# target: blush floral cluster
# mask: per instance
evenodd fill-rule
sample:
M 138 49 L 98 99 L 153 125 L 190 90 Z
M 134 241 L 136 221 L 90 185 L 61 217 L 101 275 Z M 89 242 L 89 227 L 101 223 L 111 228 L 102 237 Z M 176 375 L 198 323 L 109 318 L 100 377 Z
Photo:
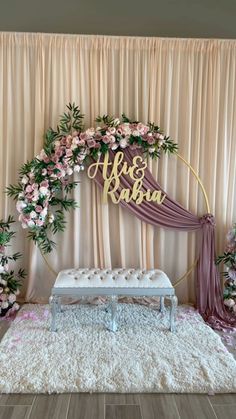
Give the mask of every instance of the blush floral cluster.
M 20 268 L 16 274 L 9 266 L 11 261 L 15 261 L 21 257 L 21 253 L 15 253 L 11 255 L 12 256 L 7 255 L 7 248 L 9 245 L 9 243 L 14 236 L 15 232 L 10 231 L 11 224 L 15 221 L 13 219 L 10 215 L 7 221 L 0 220 L 0 316 L 6 315 L 6 312 L 14 312 L 19 309 L 19 305 L 16 301 L 17 296 L 20 292 L 21 281 L 25 276 L 25 271 Z
M 68 111 L 62 115 L 57 130 L 49 129 L 45 137 L 44 147 L 32 161 L 23 165 L 20 171 L 19 184 L 7 187 L 7 193 L 17 201 L 16 206 L 19 213 L 19 218 L 23 228 L 29 228 L 29 237 L 35 241 L 44 253 L 50 252 L 56 244 L 50 237 L 54 234 L 65 229 L 65 210 L 76 208 L 77 202 L 69 197 L 69 193 L 79 183 L 69 179 L 71 175 L 84 169 L 84 164 L 91 159 L 96 159 L 110 151 L 115 152 L 129 147 L 133 149 L 140 149 L 145 156 L 149 155 L 153 158 L 160 157 L 162 151 L 173 153 L 177 151 L 177 144 L 163 134 L 158 126 L 152 123 L 144 124 L 138 121 L 131 121 L 123 113 L 122 120 L 105 115 L 95 120 L 100 125 L 96 128 L 92 127 L 85 130 L 82 123 L 83 117 L 78 107 L 74 104 L 68 104 Z
M 226 270 L 223 274 L 225 278 L 224 299 L 224 303 L 228 308 L 236 313 L 236 224 L 227 232 L 226 241 L 226 248 L 224 254 L 217 258 L 217 264 L 222 263 L 226 266 Z

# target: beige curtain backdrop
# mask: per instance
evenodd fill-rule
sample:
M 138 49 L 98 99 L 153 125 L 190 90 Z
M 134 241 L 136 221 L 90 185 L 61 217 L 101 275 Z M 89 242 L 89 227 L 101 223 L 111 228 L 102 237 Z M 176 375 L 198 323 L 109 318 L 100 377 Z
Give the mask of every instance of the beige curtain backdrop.
M 50 126 L 56 126 L 59 116 L 65 109 L 65 105 L 70 102 L 78 104 L 85 115 L 86 126 L 93 125 L 96 115 L 109 113 L 117 116 L 124 112 L 129 116 L 144 122 L 151 120 L 159 124 L 168 135 L 178 142 L 180 154 L 189 162 L 199 174 L 208 194 L 211 210 L 217 220 L 217 252 L 223 251 L 226 230 L 236 218 L 236 193 L 235 186 L 236 164 L 236 106 L 235 102 L 236 62 L 236 41 L 116 37 L 39 34 L 0 33 L 0 192 L 0 217 L 5 217 L 10 213 L 16 215 L 14 204 L 3 192 L 6 186 L 17 181 L 17 172 L 21 164 L 35 156 L 43 146 L 43 133 Z M 81 182 L 75 193 L 80 208 L 68 215 L 68 225 L 65 233 L 57 237 L 57 250 L 47 258 L 55 271 L 70 267 L 123 267 L 160 268 L 166 272 L 174 283 L 191 265 L 197 254 L 195 234 L 179 233 L 155 228 L 140 221 L 119 206 L 102 204 L 100 191 L 84 172 L 78 177 Z M 200 215 L 206 212 L 203 196 L 198 184 L 186 166 L 174 156 L 163 156 L 159 162 L 150 161 L 149 165 L 154 175 L 170 195 L 191 211 Z M 26 233 L 17 223 L 16 227 L 18 234 L 12 250 L 20 250 L 24 255 L 22 263 L 29 273 L 22 293 L 28 301 L 46 302 L 55 278 L 37 249 L 26 240 Z M 194 273 L 177 287 L 177 293 L 181 301 L 194 301 Z

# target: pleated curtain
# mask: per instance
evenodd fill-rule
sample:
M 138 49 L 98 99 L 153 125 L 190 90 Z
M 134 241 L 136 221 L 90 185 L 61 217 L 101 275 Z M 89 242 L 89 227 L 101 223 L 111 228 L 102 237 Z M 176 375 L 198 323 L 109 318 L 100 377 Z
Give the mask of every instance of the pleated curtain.
M 236 40 L 213 40 L 121 37 L 45 34 L 0 33 L 0 218 L 4 218 L 10 213 L 17 217 L 14 202 L 3 193 L 6 186 L 17 181 L 17 171 L 24 162 L 33 158 L 43 146 L 43 134 L 49 126 L 56 127 L 59 115 L 63 113 L 68 102 L 76 102 L 85 115 L 85 126 L 93 126 L 96 115 L 109 113 L 118 117 L 124 112 L 132 118 L 145 122 L 154 121 L 179 144 L 179 153 L 192 165 L 202 180 L 209 198 L 210 209 L 216 218 L 216 251 L 223 252 L 225 232 L 236 218 L 236 105 L 235 101 L 236 59 Z M 80 183 L 74 194 L 80 208 L 68 214 L 67 231 L 57 236 L 57 249 L 45 261 L 34 245 L 26 240 L 27 232 L 16 223 L 17 235 L 13 245 L 13 250 L 21 251 L 24 255 L 20 265 L 26 268 L 28 275 L 21 296 L 28 301 L 46 302 L 57 271 L 70 267 L 123 267 L 160 268 L 168 274 L 173 284 L 185 273 L 198 255 L 195 233 L 177 232 L 154 227 L 134 217 L 125 209 L 111 203 L 103 205 L 101 192 L 95 183 L 87 178 L 86 170 L 76 178 Z M 204 198 L 198 183 L 185 164 L 175 156 L 163 156 L 157 161 L 149 160 L 148 165 L 154 177 L 171 196 L 187 209 L 199 216 L 207 212 Z M 181 302 L 195 302 L 194 271 L 175 289 Z M 48 264 L 52 267 L 55 273 L 49 269 Z

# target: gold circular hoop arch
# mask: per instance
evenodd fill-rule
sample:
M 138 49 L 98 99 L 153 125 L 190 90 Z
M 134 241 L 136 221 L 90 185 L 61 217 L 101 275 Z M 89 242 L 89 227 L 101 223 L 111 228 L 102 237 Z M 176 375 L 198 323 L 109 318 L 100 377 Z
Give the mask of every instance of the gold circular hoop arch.
M 210 213 L 210 209 L 208 197 L 206 191 L 200 178 L 197 173 L 187 160 L 184 159 L 180 154 L 176 153 L 176 155 L 189 169 L 193 175 L 196 179 L 202 191 L 204 198 L 207 211 L 207 213 Z M 196 258 L 193 263 L 184 275 L 183 275 L 175 282 L 174 287 L 176 287 L 186 278 L 191 274 L 196 265 L 198 261 L 198 258 Z M 57 276 L 58 274 L 51 266 L 47 260 L 44 254 L 43 254 L 40 249 L 40 252 L 47 266 L 52 273 Z

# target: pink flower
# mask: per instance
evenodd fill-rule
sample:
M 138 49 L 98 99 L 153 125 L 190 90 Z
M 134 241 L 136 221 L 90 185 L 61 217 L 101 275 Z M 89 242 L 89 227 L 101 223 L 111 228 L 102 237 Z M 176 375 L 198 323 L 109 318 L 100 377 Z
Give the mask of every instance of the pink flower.
M 144 135 L 148 132 L 149 128 L 149 127 L 141 123 L 138 123 L 136 128 L 142 136 L 143 135 Z
M 114 127 L 109 127 L 107 131 L 106 132 L 107 135 L 111 135 L 112 133 L 112 135 L 116 133 L 116 128 Z
M 96 144 L 95 140 L 91 139 L 88 139 L 90 140 L 87 140 L 87 144 L 89 148 L 92 148 L 96 146 Z
M 2 245 L 0 245 L 0 253 L 4 254 L 5 252 L 5 247 Z
M 44 187 L 48 188 L 49 184 L 48 180 L 45 180 L 40 183 L 40 187 Z
M 73 153 L 71 149 L 67 149 L 66 152 L 66 156 L 69 157 L 73 156 Z
M 26 188 L 26 192 L 29 193 L 31 193 L 33 190 L 31 185 L 28 185 Z
M 69 147 L 71 146 L 72 142 L 72 137 L 70 136 L 68 136 L 66 142 L 66 146 Z
M 40 213 L 43 209 L 44 208 L 40 205 L 36 205 L 35 210 L 36 212 Z
M 155 143 L 155 139 L 153 137 L 149 136 L 147 139 L 147 141 L 149 145 L 153 145 Z
M 63 137 L 61 140 L 61 144 L 64 145 L 66 145 L 66 137 Z
M 85 140 L 84 139 L 80 139 L 77 144 L 79 146 L 84 146 L 85 144 Z
M 110 137 L 107 135 L 105 135 L 105 137 L 104 135 L 102 139 L 103 143 L 108 144 L 111 142 Z
M 37 220 L 36 221 L 36 225 L 39 227 L 43 226 L 44 222 L 43 220 L 39 219 Z
M 63 152 L 60 148 L 59 150 L 56 151 L 55 155 L 59 158 L 62 156 Z
M 79 137 L 81 138 L 79 139 L 85 141 L 87 138 L 87 134 L 83 132 L 79 134 L 81 135 Z
M 37 190 L 38 188 L 38 184 L 34 183 L 30 186 L 32 186 L 32 190 Z

